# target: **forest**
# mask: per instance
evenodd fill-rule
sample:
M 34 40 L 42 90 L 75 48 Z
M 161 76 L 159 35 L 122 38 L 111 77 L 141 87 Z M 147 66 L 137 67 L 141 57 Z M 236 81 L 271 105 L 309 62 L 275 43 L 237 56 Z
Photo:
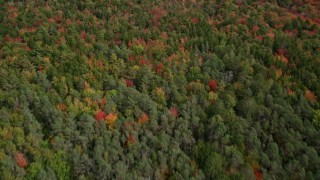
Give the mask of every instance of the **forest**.
M 237 179 L 242 180 L 285 179 L 320 179 L 320 1 L 316 0 L 89 0 L 82 1 L 74 0 L 36 0 L 32 1 L 16 0 L 0 0 L 0 179 L 40 179 L 60 180 L 77 179 L 83 180 L 90 179 L 169 179 Z

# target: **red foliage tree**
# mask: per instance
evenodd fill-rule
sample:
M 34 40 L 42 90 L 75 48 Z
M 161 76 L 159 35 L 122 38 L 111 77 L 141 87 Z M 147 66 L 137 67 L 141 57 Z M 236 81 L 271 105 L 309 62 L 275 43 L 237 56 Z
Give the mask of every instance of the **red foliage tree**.
M 286 30 L 284 31 L 286 35 L 295 37 L 296 35 L 297 37 L 298 31 L 299 30 L 295 29 L 291 31 L 290 30 Z
M 279 55 L 283 55 L 284 57 L 287 53 L 287 51 L 285 49 L 281 48 L 280 48 L 278 49 L 277 50 L 277 54 Z
M 7 35 L 3 38 L 5 42 L 17 42 L 22 43 L 22 38 L 20 37 L 12 38 L 8 35 Z
M 155 71 L 158 75 L 159 74 L 163 71 L 164 66 L 163 63 L 161 63 L 155 66 Z
M 135 135 L 130 134 L 127 140 L 128 144 L 128 145 L 132 145 L 135 144 L 136 140 L 134 136 Z
M 133 87 L 134 85 L 133 81 L 131 80 L 126 79 L 125 82 L 128 88 L 129 87 Z
M 132 54 L 130 54 L 129 59 L 129 61 L 134 61 L 134 58 Z
M 22 42 L 22 38 L 21 37 L 17 37 L 16 39 L 15 37 L 15 41 L 21 43 Z
M 264 38 L 261 34 L 260 36 L 257 36 L 256 39 L 262 41 L 264 40 Z
M 261 170 L 254 168 L 254 173 L 256 180 L 262 180 L 263 178 L 262 179 L 262 174 Z
M 254 27 L 253 25 L 252 31 L 255 32 L 259 31 L 259 26 L 255 25 Z
M 246 18 L 242 18 L 237 21 L 241 24 L 247 24 L 247 19 Z
M 105 115 L 106 115 L 103 111 L 99 110 L 100 111 L 96 114 L 95 119 L 99 121 L 104 119 Z
M 86 39 L 87 35 L 87 33 L 83 31 L 83 33 L 82 31 L 80 37 L 82 40 Z
M 212 80 L 210 81 L 209 81 L 208 85 L 211 91 L 216 91 L 218 86 L 216 80 Z
M 142 65 L 146 64 L 146 60 L 141 60 L 138 62 Z
M 192 23 L 194 24 L 198 24 L 199 21 L 197 17 L 193 18 L 192 19 Z
M 178 111 L 175 107 L 171 107 L 169 111 L 171 115 L 173 115 L 176 119 L 179 115 L 179 112 Z

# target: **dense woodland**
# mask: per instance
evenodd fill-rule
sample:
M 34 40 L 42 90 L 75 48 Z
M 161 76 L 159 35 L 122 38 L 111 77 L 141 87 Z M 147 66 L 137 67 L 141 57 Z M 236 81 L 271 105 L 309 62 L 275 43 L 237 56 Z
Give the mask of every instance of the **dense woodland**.
M 101 0 L 97 1 L 59 0 L 47 1 L 43 0 L 23 1 L 0 0 L 0 179 L 202 179 L 320 179 L 320 2 L 315 0 L 267 0 L 263 1 L 243 0 Z

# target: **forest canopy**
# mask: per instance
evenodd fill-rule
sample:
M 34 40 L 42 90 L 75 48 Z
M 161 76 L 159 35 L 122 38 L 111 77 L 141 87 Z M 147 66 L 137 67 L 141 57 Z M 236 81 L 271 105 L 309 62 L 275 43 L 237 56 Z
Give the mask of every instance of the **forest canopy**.
M 315 0 L 267 0 L 261 1 L 245 0 L 184 0 L 180 1 L 130 0 L 68 1 L 58 0 L 52 1 L 39 0 L 35 1 L 0 1 L 0 176 L 5 179 L 201 179 L 320 179 L 320 18 L 320 2 Z

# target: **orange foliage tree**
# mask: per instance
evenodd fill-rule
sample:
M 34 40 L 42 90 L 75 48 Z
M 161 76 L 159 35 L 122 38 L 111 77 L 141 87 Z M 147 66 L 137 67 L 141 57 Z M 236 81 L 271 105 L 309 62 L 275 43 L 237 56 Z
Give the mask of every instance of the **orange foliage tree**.
M 25 154 L 18 152 L 20 153 L 17 153 L 15 158 L 16 160 L 16 162 L 19 167 L 26 168 L 28 165 L 27 161 L 24 155 Z
M 112 126 L 115 122 L 117 118 L 117 114 L 115 113 L 110 113 L 105 116 L 105 120 L 107 124 L 107 125 Z
M 149 116 L 145 113 L 141 113 L 143 114 L 139 117 L 138 121 L 141 125 L 142 124 L 149 121 Z

